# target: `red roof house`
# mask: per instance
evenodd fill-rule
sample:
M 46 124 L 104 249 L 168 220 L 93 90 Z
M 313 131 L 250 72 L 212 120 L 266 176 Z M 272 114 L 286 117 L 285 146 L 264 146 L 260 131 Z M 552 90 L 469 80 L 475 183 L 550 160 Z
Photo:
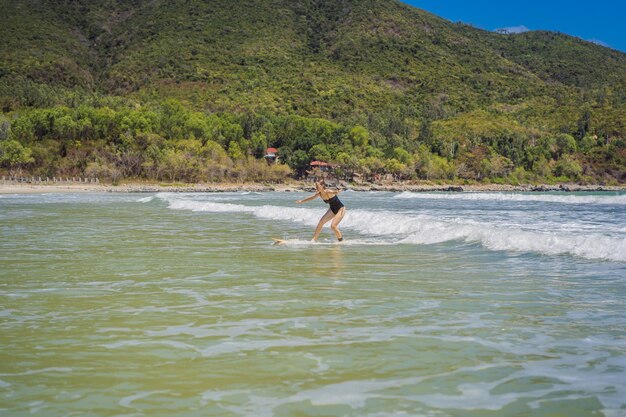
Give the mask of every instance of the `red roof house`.
M 268 164 L 276 163 L 278 150 L 275 148 L 267 148 L 266 151 L 266 153 L 264 157 L 268 163 Z
M 327 163 L 322 161 L 316 161 L 318 160 L 311 162 L 310 165 L 316 167 L 314 166 L 323 167 L 327 167 L 331 166 Z

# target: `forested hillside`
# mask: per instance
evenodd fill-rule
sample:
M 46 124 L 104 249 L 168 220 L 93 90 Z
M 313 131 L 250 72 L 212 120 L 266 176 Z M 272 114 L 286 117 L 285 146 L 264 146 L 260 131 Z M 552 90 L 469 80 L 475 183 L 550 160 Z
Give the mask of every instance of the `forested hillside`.
M 114 181 L 124 177 L 174 181 L 279 180 L 290 174 L 302 175 L 313 159 L 335 163 L 338 174 L 393 174 L 396 178 L 456 181 L 626 183 L 626 54 L 565 35 L 541 31 L 514 35 L 498 34 L 451 22 L 394 0 L 187 0 L 183 1 L 83 0 L 53 2 L 0 0 L 0 170 L 38 175 L 91 175 Z M 267 146 L 278 148 L 283 165 L 268 167 L 262 157 Z

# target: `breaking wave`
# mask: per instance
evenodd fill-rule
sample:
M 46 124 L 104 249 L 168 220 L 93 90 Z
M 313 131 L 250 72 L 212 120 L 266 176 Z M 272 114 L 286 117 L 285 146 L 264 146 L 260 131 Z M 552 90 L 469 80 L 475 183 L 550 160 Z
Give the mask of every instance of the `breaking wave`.
M 599 259 L 626 262 L 626 239 L 596 233 L 574 234 L 567 230 L 547 232 L 535 230 L 525 230 L 520 227 L 507 227 L 486 221 L 481 222 L 460 218 L 442 220 L 429 215 L 386 212 L 354 209 L 349 211 L 342 223 L 343 228 L 349 229 L 368 236 L 367 243 L 377 242 L 381 244 L 432 244 L 453 241 L 476 242 L 491 250 L 497 250 L 540 253 L 547 255 L 572 255 L 590 259 Z M 316 209 L 270 205 L 255 206 L 209 201 L 199 201 L 171 195 L 157 195 L 157 197 L 167 202 L 170 209 L 220 213 L 248 213 L 262 219 L 288 221 L 315 227 L 322 212 Z
M 542 202 L 572 204 L 603 204 L 626 205 L 626 194 L 614 195 L 566 195 L 544 194 L 494 193 L 484 193 L 480 192 L 472 193 L 433 193 L 403 192 L 393 197 L 400 199 L 434 199 L 457 200 L 493 201 L 532 202 Z

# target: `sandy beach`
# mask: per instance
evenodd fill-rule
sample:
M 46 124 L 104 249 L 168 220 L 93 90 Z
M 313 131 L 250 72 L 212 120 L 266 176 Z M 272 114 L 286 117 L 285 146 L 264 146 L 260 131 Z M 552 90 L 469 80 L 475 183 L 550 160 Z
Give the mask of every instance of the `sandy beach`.
M 151 193 L 158 192 L 232 192 L 241 191 L 262 192 L 273 191 L 282 192 L 305 191 L 314 190 L 311 182 L 296 182 L 280 184 L 245 183 L 211 183 L 189 184 L 161 184 L 130 182 L 116 185 L 89 183 L 66 183 L 62 184 L 28 183 L 6 182 L 0 182 L 0 194 L 72 193 L 93 192 Z M 401 192 L 405 191 L 418 192 L 440 191 L 457 192 L 532 192 L 565 191 L 579 192 L 590 191 L 626 191 L 626 185 L 616 186 L 570 184 L 550 185 L 528 185 L 482 184 L 462 185 L 454 184 L 430 184 L 392 183 L 390 184 L 341 184 L 340 188 L 356 191 L 380 191 Z
M 173 185 L 161 184 L 131 183 L 122 183 L 117 185 L 105 184 L 74 183 L 60 184 L 37 184 L 0 182 L 0 194 L 62 193 L 105 192 L 115 192 L 128 193 L 143 192 L 147 193 L 162 192 L 219 192 L 242 191 L 295 191 L 307 189 L 308 187 L 302 184 L 288 185 L 283 184 L 271 185 L 266 185 L 253 183 L 235 184 L 226 183 L 222 184 L 177 184 Z

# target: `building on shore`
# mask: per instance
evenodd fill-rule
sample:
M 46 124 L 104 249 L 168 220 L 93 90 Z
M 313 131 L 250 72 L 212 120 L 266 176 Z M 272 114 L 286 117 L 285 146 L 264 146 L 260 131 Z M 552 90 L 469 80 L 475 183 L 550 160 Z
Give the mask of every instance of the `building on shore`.
M 276 163 L 278 159 L 278 151 L 276 148 L 270 147 L 271 148 L 267 148 L 264 157 L 268 164 L 272 165 Z

